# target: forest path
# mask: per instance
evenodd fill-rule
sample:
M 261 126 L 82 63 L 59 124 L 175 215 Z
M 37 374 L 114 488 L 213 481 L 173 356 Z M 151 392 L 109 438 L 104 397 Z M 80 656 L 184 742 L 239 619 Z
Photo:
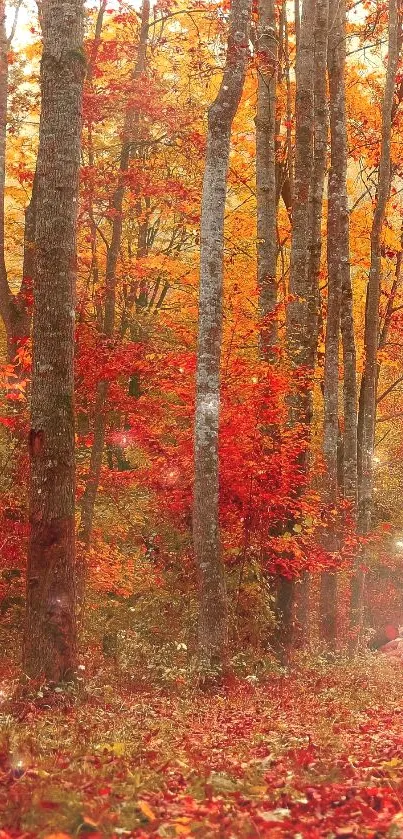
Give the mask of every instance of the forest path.
M 21 721 L 4 717 L 0 745 L 0 839 L 63 836 L 155 837 L 192 836 L 203 838 L 224 837 L 316 838 L 355 837 L 398 839 L 403 836 L 403 671 L 373 655 L 353 665 L 331 665 L 320 663 L 258 685 L 238 681 L 223 695 L 208 696 L 179 685 L 175 692 L 157 689 L 134 693 L 111 679 L 106 689 L 99 678 L 88 679 L 86 699 L 68 702 L 61 692 L 39 700 L 39 706 L 25 706 Z

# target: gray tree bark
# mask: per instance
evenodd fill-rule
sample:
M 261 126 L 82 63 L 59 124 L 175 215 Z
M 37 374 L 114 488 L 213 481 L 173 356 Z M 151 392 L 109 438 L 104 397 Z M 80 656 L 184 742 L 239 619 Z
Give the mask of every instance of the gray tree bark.
M 397 0 L 390 0 L 389 7 L 388 38 L 388 62 L 382 109 L 381 146 L 374 214 L 371 235 L 371 261 L 367 291 L 364 342 L 364 368 L 360 396 L 358 428 L 359 432 L 358 445 L 358 529 L 361 536 L 370 533 L 371 526 L 373 491 L 373 462 L 376 418 L 379 321 L 379 309 L 381 278 L 381 250 L 382 232 L 390 186 L 391 150 L 392 117 L 394 101 L 395 82 L 398 65 L 400 40 L 398 29 L 399 18 Z M 351 618 L 354 625 L 360 627 L 363 611 L 364 572 L 358 569 L 352 588 Z
M 80 160 L 82 92 L 85 69 L 85 57 L 83 51 L 83 0 L 43 0 L 41 11 L 43 50 L 41 65 L 41 91 L 42 97 L 37 168 L 37 213 L 35 238 L 36 260 L 33 325 L 33 366 L 29 444 L 31 467 L 30 500 L 30 538 L 27 575 L 27 598 L 24 655 L 24 669 L 32 677 L 44 676 L 48 681 L 55 682 L 74 676 L 76 662 L 75 553 L 74 336 L 77 203 Z
M 248 58 L 250 0 L 233 0 L 230 15 L 227 56 L 222 81 L 216 98 L 209 110 L 206 158 L 202 198 L 199 327 L 197 357 L 195 430 L 194 448 L 195 464 L 193 521 L 194 551 L 200 586 L 199 641 L 201 662 L 204 672 L 220 671 L 225 663 L 228 634 L 227 602 L 224 568 L 221 551 L 219 527 L 219 466 L 218 459 L 222 317 L 222 301 L 224 238 L 224 220 L 231 128 L 242 94 Z
M 319 325 L 320 302 L 320 277 L 322 246 L 322 222 L 323 198 L 327 159 L 328 137 L 328 115 L 326 71 L 327 63 L 328 28 L 329 4 L 328 0 L 317 0 L 316 5 L 314 71 L 314 133 L 313 164 L 311 194 L 311 216 L 310 220 L 308 278 L 310 286 L 309 293 L 309 320 L 311 331 L 311 352 L 310 363 L 313 373 L 316 363 Z M 309 602 L 310 575 L 306 573 L 303 578 L 302 587 L 305 601 Z
M 311 328 L 309 321 L 313 291 L 311 280 L 308 273 L 311 212 L 314 140 L 314 46 L 315 24 L 315 0 L 306 0 L 303 8 L 296 64 L 296 126 L 293 219 L 292 228 L 289 289 L 292 299 L 287 306 L 287 336 L 289 357 L 293 370 L 301 369 L 309 374 L 312 369 L 314 353 Z M 310 388 L 300 386 L 291 402 L 290 417 L 292 424 L 300 423 L 307 429 L 310 425 L 312 413 L 312 400 Z
M 316 0 L 316 12 L 314 58 L 314 135 L 313 164 L 311 194 L 311 210 L 309 244 L 308 280 L 311 286 L 310 293 L 310 311 L 309 318 L 311 330 L 311 357 L 315 366 L 317 347 L 320 304 L 320 295 L 319 286 L 322 246 L 322 222 L 323 198 L 327 159 L 328 137 L 328 125 L 327 82 L 326 77 L 328 33 L 329 0 Z
M 338 472 L 339 404 L 339 354 L 343 285 L 343 279 L 346 272 L 345 285 L 349 283 L 349 237 L 347 195 L 347 146 L 344 77 L 345 67 L 344 4 L 330 0 L 329 20 L 328 65 L 330 117 L 331 155 L 328 190 L 327 254 L 328 274 L 328 298 L 326 330 L 324 381 L 324 435 L 323 448 L 326 470 L 324 498 L 329 512 L 329 518 L 324 536 L 324 547 L 330 553 L 336 553 L 340 548 L 340 534 L 337 514 L 339 497 Z M 321 576 L 320 603 L 321 635 L 332 647 L 336 644 L 337 626 L 337 574 L 333 571 L 326 571 Z
M 277 327 L 275 314 L 277 302 L 276 267 L 277 259 L 277 232 L 276 228 L 277 212 L 276 189 L 276 93 L 277 71 L 277 38 L 274 0 L 260 0 L 258 9 L 257 48 L 259 57 L 257 110 L 256 119 L 256 178 L 257 200 L 257 265 L 260 317 L 262 321 L 260 336 L 262 354 L 268 361 L 276 359 L 273 350 L 277 342 Z
M 329 275 L 338 273 L 338 280 L 340 291 L 340 317 L 343 357 L 343 394 L 344 416 L 343 445 L 343 467 L 342 486 L 339 486 L 339 493 L 351 503 L 353 516 L 355 516 L 357 497 L 357 383 L 356 352 L 350 265 L 349 236 L 349 219 L 347 189 L 347 167 L 348 163 L 345 84 L 346 48 L 345 44 L 346 12 L 344 0 L 339 3 L 331 0 L 328 65 L 331 123 L 332 163 L 331 180 L 335 213 L 332 210 L 332 241 L 329 245 Z M 334 598 L 330 606 L 334 627 L 337 604 L 334 591 Z
M 316 5 L 315 0 L 305 0 L 299 30 L 296 63 L 295 148 L 289 293 L 292 297 L 287 307 L 287 342 L 290 364 L 293 372 L 300 371 L 299 382 L 296 376 L 294 389 L 289 400 L 289 422 L 291 427 L 300 427 L 302 447 L 307 446 L 312 418 L 312 395 L 310 383 L 315 357 L 314 341 L 310 323 L 314 285 L 309 273 L 314 163 L 314 68 Z M 283 659 L 287 659 L 287 650 L 292 642 L 293 603 L 295 594 L 294 580 L 283 577 L 279 581 L 275 611 L 278 627 L 278 646 L 284 648 L 281 652 Z M 307 469 L 307 448 L 299 455 L 296 465 L 304 473 Z

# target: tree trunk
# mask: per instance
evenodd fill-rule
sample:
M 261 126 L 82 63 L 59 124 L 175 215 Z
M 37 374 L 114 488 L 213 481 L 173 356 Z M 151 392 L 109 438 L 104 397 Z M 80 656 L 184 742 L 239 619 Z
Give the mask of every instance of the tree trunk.
M 296 134 L 293 215 L 291 247 L 290 280 L 290 292 L 292 299 L 287 306 L 287 331 L 288 349 L 291 365 L 294 370 L 312 371 L 312 344 L 309 320 L 312 285 L 308 274 L 310 222 L 311 215 L 314 138 L 313 128 L 314 122 L 314 94 L 313 79 L 314 62 L 315 0 L 306 0 L 303 9 L 299 42 L 296 64 Z M 291 401 L 290 412 L 291 425 L 301 423 L 305 429 L 309 429 L 312 413 L 312 397 L 309 388 L 300 385 Z
M 371 259 L 367 295 L 364 342 L 364 361 L 361 429 L 360 452 L 361 466 L 358 519 L 360 534 L 365 535 L 370 531 L 371 523 L 373 479 L 373 461 L 376 409 L 378 338 L 379 334 L 379 309 L 381 274 L 381 244 L 382 232 L 390 186 L 392 112 L 394 99 L 395 82 L 399 56 L 398 43 L 398 16 L 396 0 L 390 0 L 389 9 L 388 42 L 388 63 L 382 111 L 382 123 L 381 148 L 374 216 L 371 233 Z
M 27 603 L 24 654 L 24 670 L 32 677 L 44 676 L 48 681 L 56 682 L 73 676 L 76 664 L 75 563 L 74 332 L 76 237 L 78 185 L 80 158 L 82 92 L 85 69 L 85 57 L 83 51 L 83 0 L 43 0 L 41 11 L 43 50 L 41 66 L 41 89 L 42 97 L 37 168 L 36 266 L 34 292 L 33 347 L 33 366 L 29 446 L 31 462 L 30 513 L 31 530 L 27 575 Z
M 344 62 L 340 68 L 340 58 L 338 50 L 343 51 L 345 42 L 340 40 L 340 27 L 336 26 L 335 14 L 338 14 L 337 3 L 332 2 L 330 15 L 331 23 L 329 38 L 328 70 L 329 74 L 331 147 L 331 162 L 328 189 L 327 256 L 328 272 L 328 296 L 325 349 L 324 388 L 324 429 L 323 450 L 326 469 L 324 493 L 328 516 L 323 543 L 328 553 L 335 554 L 340 550 L 340 537 L 337 513 L 339 495 L 338 476 L 339 400 L 339 344 L 341 309 L 343 263 L 346 257 L 345 249 L 346 243 L 342 238 L 343 216 L 346 212 L 346 130 L 343 81 Z M 337 577 L 335 571 L 326 571 L 321 575 L 320 602 L 321 637 L 331 645 L 335 647 L 337 631 Z
M 314 135 L 314 64 L 315 0 L 306 0 L 303 6 L 296 61 L 296 132 L 291 247 L 289 291 L 292 298 L 287 307 L 287 339 L 289 360 L 294 376 L 293 391 L 289 399 L 289 426 L 301 428 L 301 442 L 303 449 L 296 462 L 296 468 L 303 472 L 308 470 L 307 447 L 312 416 L 311 378 L 315 355 L 313 345 L 311 327 L 309 322 L 312 304 L 313 284 L 308 271 L 309 259 L 309 249 L 312 202 Z M 284 610 L 281 605 L 282 590 L 287 588 L 287 599 L 293 601 L 295 592 L 294 581 L 285 579 L 280 586 L 275 611 L 280 618 L 278 636 L 290 645 L 292 641 L 292 606 Z
M 331 26 L 329 34 L 328 65 L 331 124 L 331 132 L 332 166 L 329 187 L 329 205 L 334 203 L 334 208 L 331 212 L 333 232 L 329 244 L 329 278 L 332 263 L 332 274 L 338 273 L 340 300 L 340 312 L 343 358 L 343 395 L 344 413 L 342 490 L 344 498 L 351 503 L 353 515 L 355 517 L 357 497 L 357 408 L 356 355 L 351 278 L 350 273 L 349 232 L 349 219 L 347 189 L 347 168 L 348 162 L 345 87 L 346 48 L 345 43 L 346 12 L 344 0 L 338 4 L 335 0 L 331 0 L 330 10 Z
M 314 136 L 313 165 L 311 195 L 312 202 L 310 224 L 308 280 L 311 286 L 310 291 L 310 306 L 309 323 L 311 331 L 311 357 L 310 362 L 314 370 L 317 350 L 320 301 L 319 285 L 322 247 L 322 221 L 323 197 L 327 158 L 328 132 L 327 82 L 326 77 L 328 30 L 329 0 L 316 0 L 316 9 L 315 42 L 314 65 L 315 69 L 314 84 Z
M 125 192 L 125 176 L 128 171 L 132 154 L 133 144 L 138 128 L 138 114 L 133 107 L 129 106 L 126 113 L 123 131 L 123 142 L 120 159 L 119 181 L 111 201 L 113 211 L 112 232 L 107 252 L 105 279 L 106 286 L 103 331 L 105 337 L 110 339 L 114 336 L 116 300 L 116 274 L 122 237 L 123 219 L 123 204 Z M 100 381 L 97 389 L 94 426 L 94 438 L 91 453 L 88 479 L 81 503 L 81 516 L 79 538 L 86 548 L 90 544 L 96 497 L 98 489 L 105 445 L 107 404 L 109 387 L 107 381 Z M 133 83 L 145 72 L 150 10 L 150 0 L 143 0 L 140 36 L 136 63 L 133 74 Z M 80 578 L 85 572 L 81 567 Z
M 316 361 L 318 338 L 320 305 L 320 279 L 322 244 L 322 221 L 323 197 L 326 169 L 328 137 L 328 116 L 326 70 L 327 60 L 328 26 L 329 4 L 328 0 L 316 0 L 315 48 L 314 65 L 315 69 L 314 82 L 314 139 L 312 183 L 311 190 L 311 209 L 309 247 L 308 281 L 310 285 L 309 314 L 309 324 L 311 331 L 311 350 L 309 363 L 314 373 Z M 305 574 L 303 583 L 306 599 L 309 594 L 309 575 Z
M 381 147 L 374 215 L 371 233 L 371 260 L 367 292 L 364 339 L 364 368 L 361 386 L 358 424 L 359 436 L 358 528 L 360 535 L 365 536 L 371 531 L 373 488 L 373 462 L 375 435 L 378 369 L 379 309 L 381 278 L 381 250 L 382 232 L 390 186 L 392 116 L 394 100 L 395 82 L 399 59 L 398 16 L 397 0 L 390 0 L 389 7 L 388 38 L 388 61 L 382 111 Z M 353 579 L 351 605 L 351 621 L 359 633 L 363 617 L 363 594 L 365 583 L 364 573 L 362 569 L 357 568 L 355 581 Z
M 262 322 L 260 336 L 262 354 L 268 361 L 273 360 L 273 350 L 277 342 L 277 327 L 275 315 L 277 302 L 276 269 L 277 255 L 277 237 L 276 226 L 277 212 L 276 189 L 276 106 L 277 56 L 277 39 L 274 0 L 259 0 L 259 13 L 257 47 L 259 57 L 257 113 L 256 118 L 256 176 L 257 198 L 257 265 L 260 317 Z
M 248 55 L 250 0 L 233 0 L 230 16 L 227 57 L 222 82 L 216 98 L 209 110 L 206 158 L 202 199 L 199 328 L 197 358 L 195 436 L 194 450 L 195 462 L 193 523 L 195 559 L 199 575 L 200 588 L 199 644 L 202 664 L 204 672 L 221 670 L 226 658 L 228 628 L 226 587 L 219 532 L 219 491 L 218 458 L 221 341 L 222 331 L 222 300 L 224 241 L 224 218 L 231 129 L 243 90 Z
M 365 359 L 364 364 L 364 380 L 362 414 L 362 438 L 360 442 L 361 458 L 361 480 L 359 490 L 359 527 L 362 534 L 369 533 L 371 525 L 372 491 L 373 479 L 373 459 L 376 405 L 377 359 L 379 324 L 379 309 L 381 270 L 381 238 L 390 186 L 391 140 L 391 120 L 394 97 L 394 90 L 398 61 L 397 26 L 398 17 L 396 0 L 390 0 L 389 11 L 389 33 L 388 62 L 382 113 L 381 153 L 379 167 L 376 201 L 371 236 L 371 260 L 368 284 L 364 342 Z

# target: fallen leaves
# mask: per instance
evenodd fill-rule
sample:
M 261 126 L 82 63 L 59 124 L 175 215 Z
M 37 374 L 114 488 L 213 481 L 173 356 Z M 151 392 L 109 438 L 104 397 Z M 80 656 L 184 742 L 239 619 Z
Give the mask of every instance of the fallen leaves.
M 146 801 L 139 800 L 137 803 L 137 807 L 146 818 L 150 821 L 155 821 L 156 817 L 153 811 L 149 805 Z
M 402 805 L 403 795 L 403 710 L 401 706 L 403 675 L 394 673 L 386 693 L 384 680 L 391 680 L 391 670 L 379 659 L 371 662 L 372 673 L 364 663 L 365 679 L 343 665 L 318 672 L 314 667 L 261 684 L 233 683 L 226 696 L 204 696 L 184 688 L 182 694 L 131 693 L 115 687 L 106 700 L 97 697 L 97 684 L 92 684 L 86 698 L 67 708 L 41 705 L 18 724 L 18 742 L 29 741 L 31 769 L 20 778 L 7 774 L 0 796 L 3 829 L 0 839 L 69 839 L 74 836 L 163 839 L 186 836 L 204 839 L 232 836 L 242 839 L 296 839 L 350 839 L 403 839 Z

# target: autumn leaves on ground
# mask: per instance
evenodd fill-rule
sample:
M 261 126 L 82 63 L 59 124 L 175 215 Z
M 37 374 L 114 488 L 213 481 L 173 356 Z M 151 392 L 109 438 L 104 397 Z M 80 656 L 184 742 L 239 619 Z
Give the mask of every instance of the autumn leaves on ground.
M 213 696 L 204 695 L 190 686 L 139 690 L 114 682 L 107 671 L 98 671 L 89 661 L 85 693 L 57 693 L 19 706 L 19 722 L 12 720 L 4 726 L 1 754 L 2 786 L 0 796 L 3 830 L 1 837 L 73 836 L 104 837 L 112 836 L 153 837 L 191 836 L 209 839 L 215 837 L 293 837 L 368 837 L 399 837 L 403 834 L 402 797 L 402 675 L 383 661 L 363 659 L 352 668 L 346 664 L 331 665 L 318 658 L 309 666 L 302 664 L 291 675 L 274 674 L 261 685 L 240 680 Z

